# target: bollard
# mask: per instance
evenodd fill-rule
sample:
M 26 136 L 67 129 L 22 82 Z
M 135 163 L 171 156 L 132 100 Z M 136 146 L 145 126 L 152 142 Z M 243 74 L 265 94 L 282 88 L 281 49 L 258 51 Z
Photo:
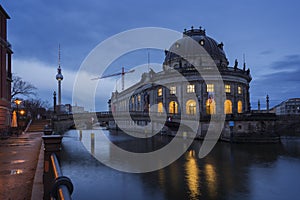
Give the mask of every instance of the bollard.
M 54 178 L 53 170 L 50 170 L 51 164 L 51 154 L 54 153 L 55 153 L 58 158 L 59 161 L 60 159 L 61 143 L 63 136 L 59 135 L 44 135 L 46 136 L 42 136 L 44 144 L 44 168 L 43 179 L 44 191 L 44 195 L 43 199 L 45 200 L 49 200 L 51 197 L 50 193 L 51 193 L 54 183 L 53 176 Z

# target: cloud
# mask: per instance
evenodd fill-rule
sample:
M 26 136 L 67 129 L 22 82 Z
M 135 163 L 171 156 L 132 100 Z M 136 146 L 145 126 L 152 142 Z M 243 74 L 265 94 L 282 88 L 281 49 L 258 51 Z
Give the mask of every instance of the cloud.
M 269 66 L 269 70 L 259 77 L 254 79 L 251 84 L 251 96 L 254 103 L 255 108 L 257 103 L 257 99 L 264 100 L 267 94 L 270 96 L 270 105 L 274 106 L 289 98 L 300 97 L 300 91 L 299 93 L 300 83 L 300 55 L 289 55 L 284 57 L 280 60 L 274 62 Z
M 269 55 L 274 52 L 271 50 L 266 50 L 261 52 L 260 51 L 260 55 Z
M 38 88 L 38 93 L 39 97 L 51 103 L 53 102 L 52 97 L 53 91 L 57 91 L 57 80 L 55 79 L 57 72 L 57 66 L 53 65 L 37 60 L 24 60 L 14 59 L 13 63 L 14 73 L 19 76 L 24 80 L 31 83 Z M 80 85 L 83 89 L 81 90 L 82 94 L 81 98 L 82 102 L 73 102 L 72 99 L 75 81 L 77 76 L 78 76 L 77 71 L 73 71 L 62 67 L 62 73 L 64 77 L 62 84 L 62 103 L 65 104 L 69 103 L 74 105 L 76 103 L 81 106 L 83 106 L 88 110 L 94 109 L 92 105 L 88 105 L 80 104 L 86 101 L 83 100 L 87 98 L 90 91 L 90 86 L 89 84 L 92 78 L 96 75 L 84 73 L 80 76 L 85 78 L 80 81 Z M 105 79 L 95 83 L 96 84 L 101 85 L 101 92 L 95 92 L 92 98 L 96 98 L 96 106 L 103 110 L 107 110 L 107 102 L 110 97 L 112 91 L 115 86 L 115 79 Z
M 271 68 L 275 70 L 280 70 L 285 71 L 296 70 L 300 68 L 300 55 L 298 54 L 293 54 L 295 55 L 290 55 L 286 56 L 281 60 L 275 62 L 271 64 Z

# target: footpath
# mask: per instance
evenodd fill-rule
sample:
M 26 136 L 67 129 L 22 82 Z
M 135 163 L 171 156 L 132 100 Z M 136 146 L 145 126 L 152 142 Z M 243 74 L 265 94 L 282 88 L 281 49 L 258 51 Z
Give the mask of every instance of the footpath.
M 0 139 L 0 200 L 39 200 L 43 199 L 43 186 L 42 182 L 43 166 L 43 157 L 42 132 L 28 132 L 18 136 L 13 136 L 6 139 Z

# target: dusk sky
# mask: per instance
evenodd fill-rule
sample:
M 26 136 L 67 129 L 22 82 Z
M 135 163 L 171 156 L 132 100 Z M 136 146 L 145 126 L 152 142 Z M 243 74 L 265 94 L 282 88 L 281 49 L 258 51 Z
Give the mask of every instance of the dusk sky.
M 181 32 L 186 28 L 203 26 L 206 30 L 207 35 L 219 42 L 223 42 L 225 52 L 231 66 L 235 65 L 233 60 L 238 59 L 241 69 L 245 53 L 247 66 L 251 71 L 252 78 L 250 93 L 252 108 L 257 108 L 257 102 L 260 98 L 262 108 L 265 108 L 265 96 L 269 94 L 271 107 L 289 98 L 300 97 L 300 28 L 298 20 L 300 19 L 300 1 L 288 0 L 283 1 L 275 0 L 254 0 L 204 1 L 200 0 L 180 1 L 140 1 L 87 0 L 83 1 L 75 0 L 55 0 L 49 1 L 27 0 L 18 1 L 0 0 L 1 4 L 11 18 L 8 22 L 8 38 L 14 52 L 13 57 L 13 73 L 34 84 L 38 89 L 39 97 L 48 101 L 52 105 L 52 92 L 57 89 L 57 83 L 55 79 L 58 63 L 58 45 L 61 44 L 61 65 L 64 78 L 62 85 L 62 102 L 73 104 L 72 99 L 73 82 L 77 72 L 85 58 L 99 43 L 116 34 L 133 28 L 152 27 L 162 27 Z M 100 93 L 98 110 L 107 110 L 107 101 L 110 97 L 111 89 Z M 151 62 L 162 63 L 164 56 L 164 52 L 151 52 Z M 121 72 L 121 65 L 134 67 L 143 63 L 123 63 L 119 61 L 110 73 Z M 142 51 L 137 59 L 147 64 L 147 53 Z M 107 81 L 108 84 L 114 84 L 116 78 Z

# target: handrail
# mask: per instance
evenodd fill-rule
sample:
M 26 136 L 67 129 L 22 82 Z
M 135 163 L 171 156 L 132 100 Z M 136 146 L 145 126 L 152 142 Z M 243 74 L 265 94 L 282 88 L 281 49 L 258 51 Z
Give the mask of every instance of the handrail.
M 54 199 L 67 200 L 72 200 L 71 195 L 73 191 L 73 185 L 71 181 L 68 177 L 64 176 L 61 170 L 57 157 L 55 153 L 52 153 L 50 157 L 51 161 L 51 165 L 53 170 L 54 178 L 54 183 L 53 188 L 51 194 Z
M 24 131 L 24 133 L 26 133 L 30 126 L 32 122 L 32 120 L 31 118 L 27 125 Z

